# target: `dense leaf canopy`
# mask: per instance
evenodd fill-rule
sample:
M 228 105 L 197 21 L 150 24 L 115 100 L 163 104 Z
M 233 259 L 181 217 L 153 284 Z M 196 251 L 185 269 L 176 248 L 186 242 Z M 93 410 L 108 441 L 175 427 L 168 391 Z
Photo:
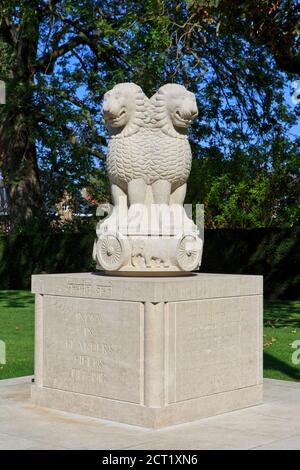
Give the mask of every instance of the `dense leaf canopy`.
M 143 0 L 100 0 L 43 0 L 2 0 L 0 7 L 0 79 L 7 83 L 7 104 L 0 109 L 0 154 L 1 170 L 9 190 L 11 211 L 20 224 L 22 219 L 30 220 L 36 208 L 51 208 L 67 189 L 76 202 L 80 189 L 86 187 L 92 194 L 92 199 L 107 200 L 108 195 L 104 164 L 107 139 L 100 112 L 102 96 L 107 89 L 122 81 L 136 81 L 149 96 L 165 82 L 183 83 L 197 95 L 199 116 L 191 131 L 194 160 L 188 190 L 188 202 L 205 203 L 206 225 L 210 227 L 246 227 L 299 224 L 299 135 L 293 130 L 298 121 L 300 106 L 290 106 L 285 97 L 289 84 L 299 75 L 299 12 L 296 1 L 260 1 L 256 2 Z

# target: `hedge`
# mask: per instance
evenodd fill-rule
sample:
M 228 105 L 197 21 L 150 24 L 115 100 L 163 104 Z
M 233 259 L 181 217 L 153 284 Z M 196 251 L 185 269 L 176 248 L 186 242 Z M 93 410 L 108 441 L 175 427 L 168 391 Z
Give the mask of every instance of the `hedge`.
M 204 236 L 204 248 L 201 272 L 255 274 L 264 275 L 264 293 L 266 298 L 273 299 L 283 299 L 296 300 L 300 299 L 300 226 L 292 229 L 265 228 L 246 230 L 226 229 L 206 230 Z
M 205 235 L 203 259 L 200 272 L 255 274 L 264 275 L 264 290 L 266 298 L 277 299 L 300 299 L 300 227 L 293 229 L 258 229 L 244 230 L 228 229 L 206 230 Z M 0 235 L 0 289 L 30 289 L 30 282 L 31 274 L 40 273 L 84 272 L 94 270 L 94 264 L 92 260 L 92 250 L 95 234 L 91 233 L 39 233 L 30 235 Z
M 94 270 L 94 266 L 92 258 L 92 249 L 95 236 L 93 233 L 88 234 L 74 233 L 38 233 L 30 235 L 25 234 L 0 236 L 0 289 L 30 289 L 32 274 L 47 273 L 81 272 Z

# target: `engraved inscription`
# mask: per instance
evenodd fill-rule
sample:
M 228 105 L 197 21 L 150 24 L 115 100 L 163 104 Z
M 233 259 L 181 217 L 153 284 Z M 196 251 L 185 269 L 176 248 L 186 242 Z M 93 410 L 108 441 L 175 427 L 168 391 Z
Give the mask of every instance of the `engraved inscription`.
M 44 315 L 44 342 L 45 346 L 44 363 L 44 386 L 66 390 L 139 403 L 142 378 L 140 374 L 141 369 L 140 330 L 141 304 L 130 302 L 120 302 L 103 300 L 45 296 Z
M 104 283 L 106 284 L 100 283 L 94 284 L 90 281 L 78 281 L 74 280 L 67 282 L 67 291 L 71 296 L 86 297 L 109 298 L 111 298 L 112 294 L 112 287 L 111 283 Z
M 95 293 L 96 291 L 97 296 L 102 297 L 110 298 L 112 294 L 112 284 L 106 285 L 97 284 L 95 288 Z
M 91 283 L 87 281 L 81 282 L 70 282 L 69 280 L 68 285 L 68 292 L 72 295 L 76 294 L 86 296 L 91 295 L 91 292 L 92 288 Z
M 92 384 L 98 384 L 100 385 L 107 380 L 105 375 L 103 373 L 99 372 L 92 371 L 88 371 L 77 369 L 71 369 L 71 378 L 73 379 L 74 383 L 83 383 L 89 382 Z

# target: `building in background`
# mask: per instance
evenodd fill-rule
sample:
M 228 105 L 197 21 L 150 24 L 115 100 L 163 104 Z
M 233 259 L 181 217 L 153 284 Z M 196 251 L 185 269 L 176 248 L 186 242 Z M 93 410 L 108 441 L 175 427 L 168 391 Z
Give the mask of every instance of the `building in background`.
M 86 190 L 82 190 L 76 199 L 66 191 L 64 191 L 62 197 L 51 207 L 47 209 L 47 211 L 51 219 L 54 226 L 62 226 L 79 219 L 83 220 L 84 219 L 93 217 L 93 212 L 97 212 L 92 210 L 93 206 L 97 207 L 99 203 L 91 197 Z M 0 234 L 9 233 L 10 229 L 10 225 L 7 192 L 3 180 L 0 174 Z

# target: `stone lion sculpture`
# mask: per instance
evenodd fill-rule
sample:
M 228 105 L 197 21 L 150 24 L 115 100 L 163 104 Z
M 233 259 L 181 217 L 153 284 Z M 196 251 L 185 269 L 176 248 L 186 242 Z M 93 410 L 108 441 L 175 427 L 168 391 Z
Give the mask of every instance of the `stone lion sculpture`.
M 154 202 L 164 204 L 174 203 L 183 204 L 186 191 L 186 182 L 190 173 L 192 159 L 187 130 L 198 113 L 195 96 L 183 86 L 176 84 L 168 84 L 161 87 L 155 95 L 150 99 L 151 141 L 152 139 L 151 156 L 147 170 L 152 186 Z
M 134 182 L 144 181 L 145 171 L 145 160 L 147 157 L 149 139 L 145 136 L 146 132 L 146 121 L 148 117 L 147 111 L 149 100 L 138 85 L 131 83 L 120 83 L 114 87 L 104 95 L 103 109 L 104 121 L 110 135 L 106 165 L 111 186 L 112 199 L 114 207 L 118 209 L 121 198 L 128 198 L 129 205 L 139 202 L 144 200 L 144 194 L 140 195 L 140 185 Z
M 138 85 L 131 83 L 121 83 L 105 94 L 103 108 L 104 120 L 110 134 L 107 161 L 107 168 L 112 188 L 113 203 L 117 205 L 119 196 L 127 194 L 129 205 L 136 203 L 144 204 L 147 184 L 151 186 L 154 203 L 163 204 L 169 204 L 172 192 L 174 202 L 183 203 L 186 189 L 186 183 L 191 167 L 191 151 L 188 139 L 187 130 L 198 113 L 195 97 L 183 86 L 175 84 L 169 84 L 162 86 L 154 96 L 149 100 Z
M 140 87 L 132 83 L 122 83 L 115 86 L 105 94 L 103 106 L 104 120 L 110 135 L 107 159 L 107 170 L 111 185 L 112 198 L 114 207 L 111 215 L 97 225 L 97 238 L 95 242 L 93 255 L 99 267 L 111 272 L 141 272 L 152 275 L 163 272 L 180 273 L 196 269 L 200 264 L 202 253 L 202 242 L 197 228 L 192 219 L 188 217 L 183 207 L 186 190 L 186 183 L 190 172 L 192 156 L 188 138 L 188 128 L 198 113 L 195 97 L 181 85 L 173 84 L 163 85 L 149 100 Z

